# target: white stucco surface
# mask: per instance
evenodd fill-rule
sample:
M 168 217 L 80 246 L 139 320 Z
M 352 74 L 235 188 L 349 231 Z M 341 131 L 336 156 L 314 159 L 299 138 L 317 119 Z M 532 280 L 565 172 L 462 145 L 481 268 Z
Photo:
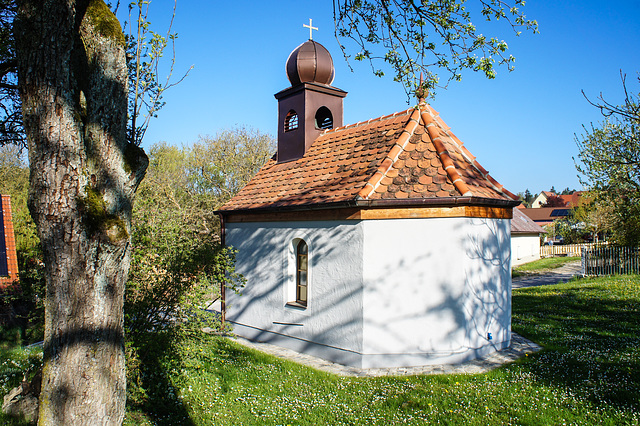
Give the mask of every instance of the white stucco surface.
M 268 342 L 354 366 L 362 350 L 362 269 L 363 265 L 362 246 L 362 224 L 356 221 L 334 222 L 311 222 L 286 222 L 227 224 L 226 243 L 238 249 L 236 262 L 237 270 L 247 278 L 247 284 L 241 297 L 228 293 L 227 319 L 234 324 L 234 331 L 241 336 L 258 341 Z M 307 309 L 286 305 L 295 299 L 295 271 L 294 242 L 298 239 L 304 239 L 309 248 L 308 305 Z
M 361 367 L 388 367 L 461 362 L 508 346 L 510 337 L 511 297 L 509 220 L 460 218 L 400 219 L 331 222 L 325 221 L 227 224 L 227 244 L 238 248 L 237 269 L 249 280 L 242 296 L 228 295 L 227 319 L 232 322 L 236 333 L 253 340 L 269 342 L 345 364 Z M 309 245 L 309 301 L 306 309 L 288 306 L 295 277 L 292 263 L 294 242 L 301 237 Z
M 540 239 L 539 234 L 512 234 L 511 241 L 512 262 L 512 266 L 515 266 L 540 259 Z
M 485 354 L 508 345 L 510 337 L 511 293 L 509 257 L 509 220 L 459 218 L 440 218 L 436 219 L 417 219 L 379 220 L 365 222 L 363 326 L 364 350 L 363 367 L 401 366 L 459 362 Z

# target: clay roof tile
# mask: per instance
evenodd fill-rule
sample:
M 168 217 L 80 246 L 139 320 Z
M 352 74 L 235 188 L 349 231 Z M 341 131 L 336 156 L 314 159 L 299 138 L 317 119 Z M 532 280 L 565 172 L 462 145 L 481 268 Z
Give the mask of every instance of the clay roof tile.
M 434 109 L 424 103 L 418 108 L 412 108 L 389 115 L 323 132 L 308 149 L 302 158 L 279 165 L 272 157 L 240 192 L 222 207 L 222 211 L 280 206 L 289 206 L 360 199 L 425 198 L 472 196 L 510 200 L 515 197 L 499 184 L 481 167 L 473 156 L 451 132 Z

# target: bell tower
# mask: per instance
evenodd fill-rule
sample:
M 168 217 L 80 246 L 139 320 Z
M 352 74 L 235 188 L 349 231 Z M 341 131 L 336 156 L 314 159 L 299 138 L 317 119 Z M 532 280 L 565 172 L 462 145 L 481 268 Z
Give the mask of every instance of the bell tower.
M 323 131 L 343 125 L 343 99 L 348 93 L 332 86 L 335 72 L 331 55 L 325 47 L 311 39 L 296 48 L 289 56 L 286 65 L 286 74 L 292 86 L 274 95 L 278 101 L 278 144 L 277 159 L 278 163 L 296 160 L 302 157 L 313 142 Z

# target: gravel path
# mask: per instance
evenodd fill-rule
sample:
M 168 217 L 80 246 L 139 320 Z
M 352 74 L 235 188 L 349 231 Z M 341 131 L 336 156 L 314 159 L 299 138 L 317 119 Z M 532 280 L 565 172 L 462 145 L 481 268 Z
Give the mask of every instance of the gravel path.
M 512 286 L 513 289 L 535 286 L 556 284 L 561 282 L 563 283 L 568 281 L 581 274 L 581 265 L 580 261 L 567 263 L 567 264 L 548 273 L 537 275 L 522 276 L 513 279 Z

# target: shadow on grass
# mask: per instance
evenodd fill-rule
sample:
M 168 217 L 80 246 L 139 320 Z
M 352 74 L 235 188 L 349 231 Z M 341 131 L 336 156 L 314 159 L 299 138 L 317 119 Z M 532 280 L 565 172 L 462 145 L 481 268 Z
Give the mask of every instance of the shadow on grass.
M 167 332 L 163 333 L 150 333 L 137 335 L 128 344 L 128 362 L 133 365 L 128 366 L 129 375 L 127 379 L 128 383 L 127 420 L 124 424 L 142 424 L 144 416 L 158 425 L 195 425 L 191 418 L 187 408 L 179 398 L 179 392 L 172 383 L 171 376 L 179 371 L 181 359 L 175 347 L 175 337 L 172 333 Z M 171 368 L 166 367 L 171 364 Z
M 513 293 L 513 330 L 543 345 L 546 350 L 532 357 L 534 362 L 520 364 L 523 368 L 527 368 L 543 382 L 565 388 L 585 398 L 604 409 L 612 407 L 640 410 L 640 299 L 632 295 L 627 298 L 620 298 L 620 293 L 610 294 L 605 286 L 599 287 L 574 282 L 564 285 L 520 290 Z

